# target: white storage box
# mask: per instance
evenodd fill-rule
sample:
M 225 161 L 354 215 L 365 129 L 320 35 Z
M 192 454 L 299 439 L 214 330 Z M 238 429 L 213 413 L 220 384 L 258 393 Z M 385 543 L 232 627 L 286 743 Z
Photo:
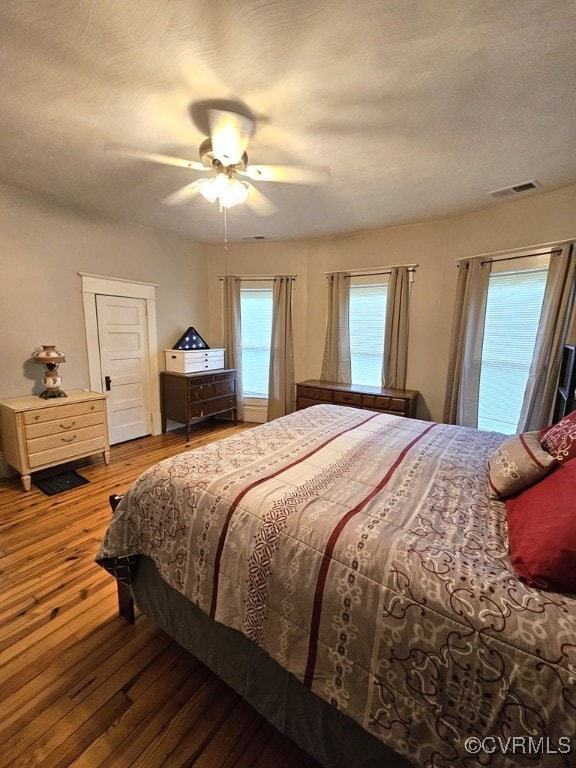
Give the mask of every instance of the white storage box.
M 165 355 L 166 371 L 170 372 L 185 373 L 191 373 L 224 368 L 224 349 L 179 350 L 170 349 L 165 351 Z

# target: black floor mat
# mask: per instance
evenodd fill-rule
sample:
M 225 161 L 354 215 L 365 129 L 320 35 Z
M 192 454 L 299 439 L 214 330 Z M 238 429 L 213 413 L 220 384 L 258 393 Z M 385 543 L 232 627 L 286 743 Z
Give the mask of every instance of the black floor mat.
M 54 495 L 91 482 L 80 475 L 76 471 L 72 470 L 46 477 L 38 478 L 32 478 L 32 483 L 47 495 Z

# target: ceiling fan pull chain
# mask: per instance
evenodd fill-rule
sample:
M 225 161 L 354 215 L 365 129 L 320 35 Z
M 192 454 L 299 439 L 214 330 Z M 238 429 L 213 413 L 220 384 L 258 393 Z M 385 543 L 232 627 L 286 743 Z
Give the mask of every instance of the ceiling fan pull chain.
M 228 251 L 227 230 L 227 210 L 224 206 L 224 208 L 220 210 L 223 210 L 224 216 L 224 251 L 226 252 Z

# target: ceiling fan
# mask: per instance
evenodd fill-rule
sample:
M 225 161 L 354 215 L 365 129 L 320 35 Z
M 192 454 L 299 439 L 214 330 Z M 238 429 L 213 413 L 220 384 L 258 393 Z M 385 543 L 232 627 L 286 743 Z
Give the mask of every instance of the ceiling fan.
M 263 216 L 275 213 L 278 209 L 275 204 L 250 182 L 241 179 L 246 178 L 254 181 L 277 182 L 314 185 L 327 183 L 330 178 L 329 168 L 321 166 L 249 165 L 246 149 L 254 132 L 255 124 L 251 118 L 230 111 L 209 109 L 208 116 L 210 136 L 201 143 L 199 148 L 200 162 L 108 144 L 109 149 L 135 158 L 162 164 L 186 168 L 201 172 L 212 172 L 209 177 L 195 180 L 165 198 L 163 202 L 168 205 L 177 205 L 185 203 L 200 194 L 211 202 L 218 200 L 221 210 L 244 202 L 257 214 Z

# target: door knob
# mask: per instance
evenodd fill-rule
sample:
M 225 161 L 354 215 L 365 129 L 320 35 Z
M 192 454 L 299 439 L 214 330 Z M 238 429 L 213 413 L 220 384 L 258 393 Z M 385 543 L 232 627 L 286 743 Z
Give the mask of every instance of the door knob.
M 110 390 L 111 392 L 111 377 L 109 376 L 105 376 L 105 390 L 109 392 Z

